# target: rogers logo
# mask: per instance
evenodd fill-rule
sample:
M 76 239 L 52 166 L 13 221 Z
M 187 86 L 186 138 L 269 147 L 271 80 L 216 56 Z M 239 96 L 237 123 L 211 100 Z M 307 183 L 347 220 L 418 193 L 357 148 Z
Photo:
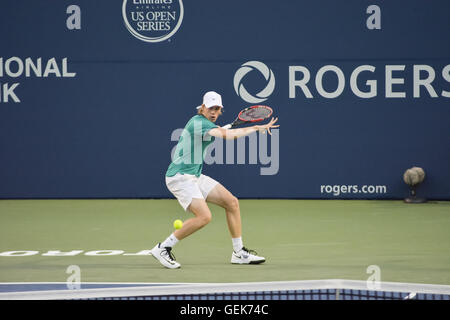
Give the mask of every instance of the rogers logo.
M 236 94 L 240 97 L 245 101 L 249 103 L 260 103 L 268 99 L 269 96 L 273 93 L 275 86 L 275 78 L 272 70 L 267 67 L 264 63 L 257 61 L 250 61 L 241 65 L 241 67 L 237 70 L 235 74 L 233 83 Z M 243 80 L 248 73 L 255 70 L 261 73 L 264 77 L 266 81 L 266 87 L 259 92 L 255 94 L 250 94 L 247 90 L 243 84 Z

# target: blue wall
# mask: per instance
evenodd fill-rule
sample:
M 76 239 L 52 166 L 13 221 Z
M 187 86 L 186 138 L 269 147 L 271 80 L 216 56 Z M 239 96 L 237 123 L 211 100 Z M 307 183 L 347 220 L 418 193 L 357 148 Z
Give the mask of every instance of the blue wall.
M 404 198 L 409 191 L 402 179 L 403 172 L 413 166 L 422 166 L 428 175 L 419 190 L 422 195 L 434 199 L 450 199 L 450 97 L 450 66 L 450 4 L 449 0 L 367 1 L 356 0 L 288 1 L 250 0 L 244 1 L 182 0 L 184 15 L 177 32 L 162 42 L 147 42 L 134 37 L 125 26 L 121 0 L 52 1 L 48 0 L 21 1 L 1 0 L 0 5 L 0 55 L 2 59 L 0 117 L 0 198 L 172 197 L 165 186 L 164 177 L 175 144 L 170 135 L 194 114 L 204 92 L 214 90 L 222 93 L 225 109 L 219 124 L 231 122 L 240 108 L 251 105 L 235 92 L 233 81 L 236 72 L 248 61 L 261 61 L 272 71 L 275 78 L 274 90 L 263 103 L 273 107 L 281 126 L 274 136 L 279 138 L 279 162 L 276 174 L 261 175 L 261 158 L 256 163 L 204 165 L 204 173 L 220 181 L 239 197 L 304 198 Z M 62 59 L 67 58 L 67 73 L 77 73 L 72 77 L 56 77 L 53 72 L 47 77 L 6 74 L 5 63 L 13 57 L 36 60 L 41 57 L 44 65 L 53 57 L 62 73 Z M 338 66 L 345 78 L 344 91 L 335 98 L 321 97 L 315 83 L 317 71 L 328 65 Z M 299 86 L 295 88 L 295 98 L 290 97 L 289 70 L 290 66 L 304 66 L 312 78 L 307 84 L 313 98 L 308 98 Z M 438 97 L 431 97 L 425 86 L 420 86 L 420 97 L 414 97 L 414 67 L 429 65 L 436 75 L 431 84 Z M 376 97 L 360 98 L 351 90 L 350 77 L 354 69 L 362 65 L 374 66 L 375 72 L 364 71 L 359 75 L 357 84 L 361 91 L 368 91 L 367 80 L 377 80 Z M 393 92 L 405 92 L 405 98 L 386 98 L 386 65 L 404 66 L 404 71 L 394 71 L 391 77 L 404 79 L 404 84 L 393 84 Z M 242 79 L 241 84 L 254 96 L 269 83 L 256 69 Z M 366 23 L 374 14 L 365 12 L 371 4 L 380 7 L 381 29 L 369 29 Z M 74 3 L 81 9 L 81 29 L 69 29 L 66 24 L 74 12 L 66 9 Z M 336 74 L 330 71 L 323 75 L 323 89 L 328 92 L 336 91 L 338 82 Z M 151 5 L 143 11 L 181 11 L 178 0 L 169 5 Z M 14 102 L 12 95 L 5 103 L 5 83 L 10 91 L 14 83 L 19 83 L 13 90 L 20 102 Z M 10 60 L 8 64 L 12 73 L 17 72 L 18 64 Z M 146 32 L 147 36 L 163 36 L 162 32 Z M 423 70 L 418 77 L 423 80 L 429 74 Z M 370 186 L 372 192 L 363 193 L 364 186 Z M 133 6 L 128 0 L 127 15 Z M 295 78 L 300 79 L 304 76 L 298 71 Z M 275 151 L 273 140 L 268 146 Z M 375 192 L 376 185 L 384 187 Z

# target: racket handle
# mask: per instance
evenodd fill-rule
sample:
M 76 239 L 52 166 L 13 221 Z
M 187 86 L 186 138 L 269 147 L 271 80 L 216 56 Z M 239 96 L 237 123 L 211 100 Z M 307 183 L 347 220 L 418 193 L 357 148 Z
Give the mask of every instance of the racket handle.
M 221 128 L 228 129 L 229 129 L 233 126 L 230 124 L 226 124 L 228 125 L 225 125 Z

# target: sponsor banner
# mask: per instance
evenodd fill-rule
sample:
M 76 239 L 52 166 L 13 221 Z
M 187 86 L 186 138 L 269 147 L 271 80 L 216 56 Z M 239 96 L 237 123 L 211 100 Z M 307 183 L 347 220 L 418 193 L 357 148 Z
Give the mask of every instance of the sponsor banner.
M 0 29 L 2 33 L 2 51 L 0 55 L 0 198 L 146 198 L 173 197 L 164 185 L 164 176 L 184 126 L 195 113 L 204 93 L 213 90 L 223 95 L 224 111 L 216 124 L 221 125 L 232 122 L 242 108 L 255 104 L 271 106 L 280 126 L 271 136 L 256 134 L 234 141 L 214 140 L 204 154 L 203 172 L 219 181 L 240 198 L 341 198 L 402 199 L 411 191 L 402 178 L 404 171 L 414 166 L 424 168 L 426 178 L 417 190 L 425 198 L 450 199 L 449 147 L 445 137 L 450 136 L 450 42 L 444 41 L 448 24 L 448 1 L 397 1 L 374 5 L 351 0 L 337 6 L 335 1 L 274 3 L 268 0 L 252 0 L 239 3 L 239 10 L 233 2 L 165 0 L 117 0 L 79 1 L 75 4 L 45 0 L 31 1 L 25 8 L 17 1 L 7 0 L 0 3 Z

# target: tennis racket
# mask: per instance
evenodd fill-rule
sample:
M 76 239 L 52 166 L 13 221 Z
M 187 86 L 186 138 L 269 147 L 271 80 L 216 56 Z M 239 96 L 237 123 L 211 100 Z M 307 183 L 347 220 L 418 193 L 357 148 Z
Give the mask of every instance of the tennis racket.
M 264 120 L 268 118 L 272 115 L 273 111 L 270 107 L 262 105 L 255 105 L 246 108 L 241 111 L 240 112 L 237 117 L 233 122 L 222 127 L 225 129 L 229 129 L 243 124 L 250 123 L 259 122 Z

